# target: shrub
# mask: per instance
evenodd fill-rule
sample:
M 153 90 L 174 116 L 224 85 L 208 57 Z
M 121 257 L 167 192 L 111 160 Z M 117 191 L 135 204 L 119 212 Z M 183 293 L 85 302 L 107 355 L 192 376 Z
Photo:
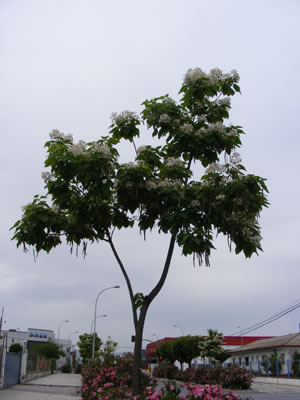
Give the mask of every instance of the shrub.
M 82 381 L 81 396 L 82 400 L 90 400 L 99 399 L 112 400 L 131 399 L 132 376 L 133 362 L 132 356 L 117 357 L 114 363 L 110 365 L 106 365 L 101 361 L 95 361 L 83 366 L 82 371 Z M 141 374 L 141 386 L 146 397 L 146 387 L 148 387 L 148 392 L 152 392 L 152 383 L 150 377 L 142 373 Z
M 76 363 L 74 371 L 76 374 L 80 374 L 82 371 L 82 364 Z
M 153 376 L 160 378 L 175 379 L 184 382 L 205 385 L 219 385 L 225 388 L 238 389 L 246 389 L 250 388 L 253 378 L 250 372 L 247 370 L 238 366 L 219 367 L 213 368 L 203 367 L 186 369 L 185 371 L 179 371 L 176 367 L 172 366 L 161 365 L 155 368 L 153 372 Z
M 61 372 L 64 373 L 71 373 L 72 371 L 71 365 L 68 363 L 66 364 L 64 364 L 61 368 Z
M 9 348 L 9 352 L 15 353 L 19 353 L 23 351 L 23 347 L 22 345 L 18 343 L 13 343 L 15 344 L 11 344 Z
M 152 375 L 156 378 L 166 378 L 170 380 L 175 379 L 175 375 L 180 372 L 178 368 L 176 366 L 172 365 L 159 364 L 159 365 L 155 367 L 152 373 Z

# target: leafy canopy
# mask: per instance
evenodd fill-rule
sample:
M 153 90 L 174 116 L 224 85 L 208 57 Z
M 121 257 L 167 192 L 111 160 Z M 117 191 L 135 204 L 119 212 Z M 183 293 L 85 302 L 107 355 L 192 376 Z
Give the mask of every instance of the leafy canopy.
M 79 349 L 80 356 L 82 357 L 84 363 L 85 363 L 90 359 L 92 358 L 93 338 L 93 334 L 83 333 L 85 334 L 80 335 L 79 338 L 79 342 L 77 342 Z M 96 358 L 98 355 L 98 351 L 100 348 L 102 344 L 102 342 L 97 333 L 95 333 L 95 346 Z
M 14 239 L 26 249 L 31 245 L 37 253 L 42 250 L 48 252 L 61 243 L 63 236 L 71 247 L 82 244 L 85 255 L 88 241 L 110 240 L 112 230 L 137 226 L 144 233 L 157 227 L 160 232 L 169 233 L 175 238 L 184 255 L 192 254 L 208 265 L 210 252 L 213 247 L 213 231 L 227 235 L 230 244 L 235 243 L 235 253 L 243 252 L 247 258 L 262 248 L 260 230 L 257 220 L 259 213 L 268 203 L 265 195 L 267 189 L 263 178 L 247 173 L 236 150 L 241 144 L 241 136 L 244 132 L 240 126 L 226 124 L 230 108 L 230 97 L 241 90 L 238 85 L 239 77 L 236 71 L 224 74 L 217 68 L 207 74 L 199 68 L 187 71 L 180 91 L 181 99 L 177 102 L 167 95 L 144 101 L 141 115 L 127 111 L 120 114 L 113 114 L 109 134 L 96 141 L 87 143 L 81 141 L 74 143 L 72 136 L 53 130 L 50 134 L 50 140 L 46 142 L 47 156 L 45 164 L 51 171 L 44 173 L 46 196 L 35 195 L 33 202 L 24 207 L 22 218 L 14 224 Z M 135 142 L 140 135 L 140 124 L 145 124 L 155 138 L 162 139 L 162 144 L 158 146 L 145 145 L 136 149 Z M 119 164 L 118 144 L 123 139 L 134 144 L 135 154 L 133 162 Z M 204 174 L 198 179 L 199 171 Z
M 19 343 L 15 343 L 11 344 L 8 351 L 14 353 L 19 353 L 23 351 L 23 346 Z
M 65 353 L 61 350 L 60 346 L 54 343 L 48 342 L 46 343 L 33 343 L 30 349 L 30 352 L 46 357 L 50 359 L 58 359 L 65 356 Z

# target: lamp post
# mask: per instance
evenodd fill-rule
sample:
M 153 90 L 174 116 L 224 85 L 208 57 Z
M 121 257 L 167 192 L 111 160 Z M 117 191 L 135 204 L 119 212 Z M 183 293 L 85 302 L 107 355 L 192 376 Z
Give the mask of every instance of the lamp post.
M 243 346 L 243 334 L 241 334 L 241 346 Z M 241 329 L 239 325 L 238 328 L 239 329 Z
M 173 327 L 176 327 L 180 329 L 182 333 L 182 336 L 184 336 L 184 334 L 183 330 L 180 326 L 176 325 L 173 325 Z
M 69 336 L 68 343 L 70 346 L 70 362 L 69 360 L 70 364 L 71 366 L 71 352 L 72 348 L 71 341 L 71 336 L 74 334 L 78 333 L 78 331 L 76 331 L 72 332 Z
M 58 327 L 58 346 L 59 344 L 60 332 L 60 328 L 63 323 L 67 323 L 70 321 L 67 320 L 65 320 L 61 322 Z
M 110 287 L 104 289 L 99 292 L 96 298 L 95 304 L 94 317 L 94 329 L 93 334 L 92 351 L 92 359 L 94 359 L 95 349 L 95 342 L 96 324 L 96 318 L 97 308 L 97 304 L 99 297 L 104 291 L 115 288 L 120 288 L 119 284 L 114 286 Z
M 92 335 L 93 330 L 94 318 L 91 323 L 91 330 L 90 331 Z M 96 319 L 102 317 L 107 317 L 107 316 L 105 313 L 104 315 L 100 315 L 96 317 Z

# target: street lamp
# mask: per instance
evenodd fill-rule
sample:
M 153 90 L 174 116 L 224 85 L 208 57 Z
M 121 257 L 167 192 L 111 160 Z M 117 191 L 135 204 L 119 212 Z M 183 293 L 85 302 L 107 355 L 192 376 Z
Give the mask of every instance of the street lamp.
M 94 319 L 93 318 L 91 325 L 91 330 L 90 331 L 92 335 L 92 328 L 94 323 Z M 104 315 L 100 315 L 95 318 L 106 317 L 107 317 L 107 316 L 105 313 Z
M 78 333 L 78 331 L 76 331 L 72 332 L 69 336 L 68 343 L 70 345 L 69 349 L 70 347 L 70 365 L 71 363 L 71 352 L 72 348 L 71 341 L 71 336 L 74 334 Z
M 67 320 L 62 321 L 59 325 L 58 330 L 58 346 L 59 344 L 60 330 L 61 325 L 64 323 L 68 323 L 70 321 Z
M 180 326 L 176 325 L 173 325 L 173 327 L 176 327 L 180 329 L 182 333 L 182 336 L 184 336 L 184 334 L 183 330 Z
M 159 340 L 158 336 L 154 333 L 153 332 L 152 336 L 155 336 L 157 341 Z
M 243 334 L 239 335 L 241 336 L 241 346 L 243 346 Z M 240 329 L 241 329 L 239 325 L 237 328 Z M 241 330 L 241 332 L 242 332 L 242 331 Z
M 94 328 L 93 335 L 92 352 L 92 359 L 94 359 L 95 347 L 95 342 L 96 324 L 96 320 L 97 306 L 97 302 L 99 297 L 104 291 L 115 288 L 120 288 L 119 284 L 114 286 L 110 287 L 104 289 L 99 292 L 96 298 L 95 304 L 94 319 Z

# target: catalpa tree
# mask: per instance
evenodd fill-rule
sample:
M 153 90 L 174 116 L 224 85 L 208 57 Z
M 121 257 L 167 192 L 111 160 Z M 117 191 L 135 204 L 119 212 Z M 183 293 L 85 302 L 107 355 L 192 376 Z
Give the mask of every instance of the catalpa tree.
M 139 392 L 139 374 L 143 329 L 148 308 L 163 286 L 169 270 L 175 244 L 181 248 L 183 256 L 192 255 L 196 261 L 208 265 L 215 232 L 227 236 L 230 245 L 234 244 L 236 253 L 243 252 L 247 258 L 262 249 L 258 215 L 267 204 L 265 182 L 261 177 L 247 173 L 236 150 L 241 144 L 241 136 L 244 132 L 240 126 L 226 124 L 230 108 L 230 97 L 241 90 L 238 85 L 239 76 L 236 71 L 224 74 L 218 68 L 206 73 L 199 68 L 188 70 L 180 90 L 181 99 L 177 102 L 167 95 L 145 101 L 140 115 L 128 111 L 113 115 L 109 135 L 88 143 L 81 141 L 74 143 L 71 135 L 65 135 L 57 130 L 50 132 L 50 139 L 45 145 L 48 155 L 44 165 L 51 170 L 43 173 L 46 195 L 34 197 L 33 202 L 24 207 L 23 216 L 14 226 L 14 237 L 18 246 L 23 245 L 25 250 L 31 245 L 36 253 L 42 250 L 49 252 L 64 241 L 72 247 L 81 245 L 85 255 L 88 243 L 103 241 L 109 245 L 126 281 L 131 303 L 135 333 L 133 384 L 133 395 Z M 146 294 L 134 292 L 127 268 L 121 259 L 116 246 L 115 231 L 127 228 L 137 227 L 144 234 L 154 229 L 160 233 L 168 234 L 170 239 L 161 273 L 156 285 Z M 155 138 L 161 139 L 161 146 L 147 145 L 137 148 L 136 144 L 141 124 L 145 124 Z M 133 144 L 134 158 L 132 162 L 120 164 L 117 146 L 123 139 Z

